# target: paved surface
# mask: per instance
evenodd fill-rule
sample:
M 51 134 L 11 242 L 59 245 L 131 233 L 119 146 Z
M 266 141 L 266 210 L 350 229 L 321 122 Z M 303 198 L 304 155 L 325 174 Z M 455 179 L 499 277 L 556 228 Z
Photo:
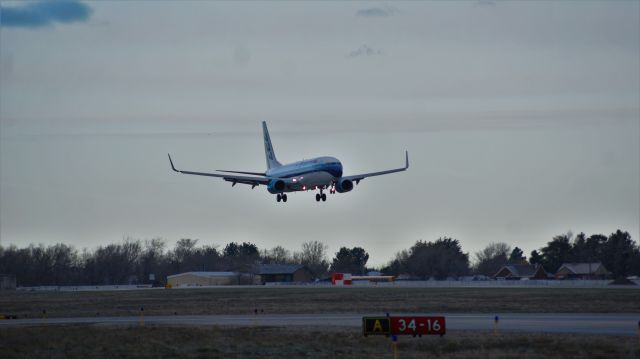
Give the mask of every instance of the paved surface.
M 552 314 L 548 313 L 540 314 L 505 314 L 498 314 L 499 320 L 497 327 L 498 331 L 585 333 L 615 335 L 636 335 L 639 329 L 640 313 L 624 314 Z M 294 326 L 317 327 L 333 326 L 354 328 L 361 328 L 363 314 L 279 314 L 269 315 L 260 314 L 256 315 L 203 315 L 181 316 L 145 316 L 143 323 L 157 325 L 186 325 L 205 326 L 210 325 L 233 326 Z M 75 324 L 98 325 L 138 325 L 141 317 L 82 317 L 76 318 L 22 319 L 0 320 L 0 327 L 49 325 L 66 325 Z M 494 314 L 470 314 L 456 313 L 454 314 L 444 314 L 446 318 L 446 326 L 448 330 L 494 330 Z M 398 312 L 391 315 L 403 315 Z M 407 315 L 419 315 L 414 313 Z

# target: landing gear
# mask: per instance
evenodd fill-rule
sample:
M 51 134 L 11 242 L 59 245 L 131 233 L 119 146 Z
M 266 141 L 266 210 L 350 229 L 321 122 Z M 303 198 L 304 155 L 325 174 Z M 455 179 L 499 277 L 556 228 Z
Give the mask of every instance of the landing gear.
M 285 194 L 277 194 L 276 200 L 278 201 L 276 202 L 284 201 L 282 202 L 287 202 L 287 195 Z
M 283 202 L 287 202 L 287 196 L 286 194 L 282 194 L 282 200 Z
M 320 193 L 317 193 L 316 196 L 316 200 L 318 203 L 321 199 L 323 202 L 327 200 L 325 199 L 327 198 L 325 192 L 324 194 L 322 189 L 320 189 Z

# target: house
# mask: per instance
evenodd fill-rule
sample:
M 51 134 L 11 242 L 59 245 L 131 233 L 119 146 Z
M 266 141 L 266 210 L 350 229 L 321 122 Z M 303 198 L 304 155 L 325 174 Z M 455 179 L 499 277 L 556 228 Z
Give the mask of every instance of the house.
M 186 272 L 167 276 L 167 284 L 173 287 L 194 287 L 205 286 L 226 285 L 255 284 L 256 279 L 252 275 L 236 272 Z
M 548 279 L 549 277 L 546 272 L 542 266 L 538 264 L 534 265 L 528 264 L 509 264 L 502 267 L 493 277 L 495 279 L 521 280 L 538 279 Z
M 261 264 L 256 267 L 255 274 L 259 275 L 262 283 L 263 284 L 270 282 L 310 282 L 314 279 L 314 275 L 309 269 L 302 265 L 296 264 Z
M 599 262 L 594 262 L 592 263 L 564 263 L 558 270 L 555 275 L 555 279 L 607 279 L 611 273 Z

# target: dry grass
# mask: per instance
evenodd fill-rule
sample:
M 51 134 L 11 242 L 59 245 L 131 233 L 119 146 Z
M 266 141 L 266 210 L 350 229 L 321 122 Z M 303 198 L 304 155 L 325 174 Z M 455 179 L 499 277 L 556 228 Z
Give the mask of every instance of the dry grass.
M 238 288 L 147 290 L 99 292 L 1 292 L 0 297 L 0 314 L 11 314 L 21 317 L 40 317 L 43 308 L 47 310 L 49 317 L 76 317 L 101 315 L 106 316 L 122 316 L 137 315 L 140 307 L 144 306 L 146 315 L 231 314 L 251 313 L 254 308 L 264 309 L 265 313 L 329 313 L 440 312 L 468 312 L 483 313 L 508 312 L 621 313 L 640 313 L 640 289 L 572 289 L 520 288 L 311 288 Z
M 174 358 L 192 358 L 196 357 L 221 358 L 391 358 L 390 339 L 382 337 L 362 337 L 358 329 L 264 328 L 176 327 L 134 327 L 52 326 L 48 327 L 26 327 L 0 328 L 0 355 L 4 358 L 106 358 L 129 357 Z M 398 343 L 398 358 L 515 358 L 522 359 L 545 358 L 640 358 L 638 339 L 633 337 L 596 336 L 590 335 L 505 333 L 497 336 L 481 332 L 453 332 L 443 337 L 425 337 L 421 338 L 401 337 Z

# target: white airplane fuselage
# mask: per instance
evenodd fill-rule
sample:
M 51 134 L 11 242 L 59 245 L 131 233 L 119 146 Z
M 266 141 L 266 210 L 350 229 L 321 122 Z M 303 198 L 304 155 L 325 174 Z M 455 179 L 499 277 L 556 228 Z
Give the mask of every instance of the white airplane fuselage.
M 266 171 L 266 177 L 275 178 L 285 181 L 286 187 L 281 191 L 270 189 L 271 193 L 302 191 L 329 188 L 343 175 L 343 168 L 341 163 L 337 158 L 324 156 L 283 165 L 279 167 L 274 167 Z

